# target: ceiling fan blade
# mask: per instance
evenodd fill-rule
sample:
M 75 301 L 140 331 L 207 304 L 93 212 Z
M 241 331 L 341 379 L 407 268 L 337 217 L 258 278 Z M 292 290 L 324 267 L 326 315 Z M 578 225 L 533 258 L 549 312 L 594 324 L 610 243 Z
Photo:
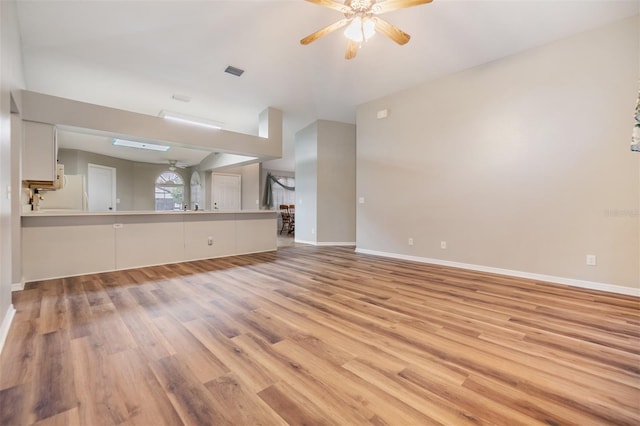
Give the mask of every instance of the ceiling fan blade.
M 400 9 L 416 6 L 432 2 L 434 0 L 385 0 L 387 1 L 382 1 L 375 4 L 373 10 L 373 14 L 380 14 Z
M 306 1 L 333 9 L 344 13 L 349 12 L 350 8 L 341 3 L 331 0 L 306 0 Z
M 351 59 L 355 58 L 356 55 L 360 46 L 360 44 L 359 43 L 352 40 L 348 40 L 347 50 L 346 51 L 345 55 L 345 59 Z
M 306 45 L 330 33 L 347 25 L 351 21 L 348 19 L 342 19 L 315 32 L 300 40 L 301 45 Z
M 374 21 L 376 30 L 382 33 L 397 43 L 401 45 L 406 44 L 410 39 L 410 35 L 406 33 L 384 20 L 380 18 L 376 17 L 370 18 Z

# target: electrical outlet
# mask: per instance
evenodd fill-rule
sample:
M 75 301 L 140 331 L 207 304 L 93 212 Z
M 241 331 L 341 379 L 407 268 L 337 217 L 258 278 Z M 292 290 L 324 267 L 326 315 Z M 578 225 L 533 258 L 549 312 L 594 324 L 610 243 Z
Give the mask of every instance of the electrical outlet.
M 311 230 L 311 234 L 314 235 L 315 233 L 315 228 L 312 228 Z
M 413 246 L 414 242 L 413 238 L 408 238 L 408 244 L 409 246 Z
M 441 241 L 440 245 L 441 249 L 445 249 L 447 248 L 447 244 L 446 241 Z
M 207 244 L 210 246 L 214 245 L 213 244 L 213 239 L 210 235 L 207 240 Z
M 364 204 L 365 202 L 365 198 L 363 197 L 359 197 L 359 204 Z
M 596 255 L 586 255 L 586 265 L 592 266 L 596 266 L 597 262 L 596 261 Z

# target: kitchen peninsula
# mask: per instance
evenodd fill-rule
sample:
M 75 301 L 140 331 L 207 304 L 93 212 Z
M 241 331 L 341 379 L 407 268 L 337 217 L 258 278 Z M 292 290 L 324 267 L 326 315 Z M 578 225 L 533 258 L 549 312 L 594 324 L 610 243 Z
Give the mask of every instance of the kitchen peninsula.
M 277 247 L 276 225 L 276 213 L 272 211 L 241 211 L 142 211 L 120 212 L 45 211 L 22 213 L 22 236 L 23 278 L 24 282 L 164 264 L 258 252 L 274 251 Z
M 74 210 L 46 210 L 24 211 L 20 217 L 21 247 L 17 247 L 18 239 L 13 241 L 16 260 L 21 257 L 22 283 L 55 278 L 219 257 L 277 250 L 276 212 L 255 210 L 173 211 L 134 210 L 136 205 L 123 203 L 128 211 L 111 211 L 101 208 Z M 205 158 L 191 165 L 190 173 L 211 173 L 255 164 L 282 156 L 282 112 L 268 106 L 258 117 L 258 134 L 245 134 L 223 129 L 190 125 L 161 116 L 154 116 L 23 90 L 18 93 L 21 105 L 20 118 L 24 124 L 23 145 L 29 156 L 23 156 L 23 189 L 56 188 L 55 181 L 65 181 L 64 173 L 56 173 L 59 166 L 57 129 L 82 135 L 86 134 L 107 139 L 109 147 L 121 139 L 145 144 L 158 143 L 171 150 L 160 162 L 138 156 L 135 164 L 164 164 L 171 170 L 179 160 L 179 149 L 191 149 L 205 152 Z M 156 176 L 147 182 L 146 177 L 132 178 L 125 169 L 111 175 L 112 188 L 118 188 L 118 180 L 132 187 L 145 185 L 141 191 L 149 195 L 153 209 Z M 67 162 L 74 174 L 85 176 L 86 172 L 79 173 L 80 160 Z M 15 210 L 29 206 L 24 195 L 14 202 Z M 87 177 L 88 200 L 96 197 Z M 113 194 L 113 205 L 118 203 L 119 196 Z M 87 150 L 90 144 L 82 143 L 82 149 Z M 258 192 L 257 173 L 254 186 Z

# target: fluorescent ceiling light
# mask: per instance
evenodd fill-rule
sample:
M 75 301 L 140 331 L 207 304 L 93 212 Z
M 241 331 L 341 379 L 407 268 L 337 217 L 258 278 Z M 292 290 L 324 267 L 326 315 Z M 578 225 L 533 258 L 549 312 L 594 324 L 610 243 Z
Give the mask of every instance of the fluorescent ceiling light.
M 166 111 L 160 111 L 160 117 L 174 121 L 180 122 L 188 124 L 193 125 L 215 129 L 222 129 L 222 123 L 211 120 L 195 117 L 185 115 L 178 113 Z
M 156 144 L 152 143 L 133 141 L 121 139 L 113 139 L 113 145 L 139 149 L 158 151 L 164 152 L 170 149 L 170 146 Z

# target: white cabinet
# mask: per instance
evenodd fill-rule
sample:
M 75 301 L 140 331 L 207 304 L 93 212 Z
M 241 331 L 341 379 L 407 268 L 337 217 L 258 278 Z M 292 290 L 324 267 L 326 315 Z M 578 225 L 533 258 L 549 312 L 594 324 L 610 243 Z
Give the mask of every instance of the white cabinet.
M 56 180 L 57 146 L 56 133 L 54 125 L 28 121 L 23 121 L 22 168 L 22 180 L 37 181 L 45 181 L 50 182 Z

